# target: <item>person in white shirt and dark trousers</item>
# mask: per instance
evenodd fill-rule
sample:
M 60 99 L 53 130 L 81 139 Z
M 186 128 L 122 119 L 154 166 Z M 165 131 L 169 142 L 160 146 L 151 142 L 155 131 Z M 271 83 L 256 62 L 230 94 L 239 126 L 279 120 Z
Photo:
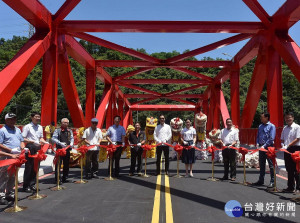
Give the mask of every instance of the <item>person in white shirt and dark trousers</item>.
M 37 153 L 37 151 L 41 149 L 41 145 L 48 143 L 44 140 L 43 135 L 43 130 L 42 126 L 38 124 L 40 121 L 40 114 L 35 112 L 31 113 L 31 118 L 32 122 L 24 126 L 22 134 L 25 143 L 27 143 L 26 146 L 29 150 L 31 155 L 33 155 Z M 29 158 L 27 153 L 26 158 L 27 162 L 25 164 L 24 177 L 23 188 L 24 192 L 32 193 L 30 192 L 35 191 L 36 191 L 35 185 L 36 181 L 36 174 L 34 171 L 34 158 Z
M 223 159 L 224 165 L 224 175 L 222 179 L 223 180 L 228 180 L 229 168 L 230 165 L 230 175 L 231 181 L 235 181 L 236 177 L 236 150 L 228 147 L 233 146 L 237 143 L 238 139 L 239 141 L 238 135 L 238 131 L 235 130 L 232 126 L 233 126 L 232 121 L 229 117 L 226 121 L 226 125 L 227 127 L 221 130 L 221 132 L 220 137 L 223 144 L 223 146 L 227 147 L 222 152 Z
M 285 121 L 287 125 L 283 128 L 283 130 L 281 134 L 281 144 L 282 148 L 287 150 L 288 152 L 293 153 L 296 151 L 300 151 L 300 126 L 294 122 L 294 114 L 291 112 L 287 112 L 285 115 Z M 285 192 L 290 193 L 294 192 L 294 188 L 296 193 L 299 193 L 300 187 L 300 176 L 298 172 L 297 174 L 296 168 L 296 164 L 293 160 L 290 154 L 286 153 L 284 153 L 285 166 L 288 173 L 288 181 L 287 183 L 288 187 L 282 191 Z M 295 187 L 295 182 L 296 184 L 296 190 Z
M 170 143 L 170 141 L 172 134 L 171 129 L 169 125 L 165 124 L 165 119 L 164 115 L 160 115 L 159 120 L 160 120 L 160 124 L 155 127 L 154 134 L 154 138 L 157 144 L 162 143 L 161 145 L 157 146 L 156 151 L 157 156 L 156 167 L 156 175 L 159 175 L 160 173 L 160 163 L 162 151 L 164 152 L 165 162 L 165 174 L 168 175 L 169 169 L 169 146 L 163 144 L 166 143 Z
M 186 119 L 185 124 L 186 122 L 186 126 L 181 132 L 181 140 L 183 141 L 183 145 L 186 146 L 195 146 L 196 138 L 196 130 L 190 125 L 192 124 L 190 119 Z M 182 162 L 185 163 L 186 174 L 185 177 L 188 177 L 188 168 L 190 165 L 190 177 L 193 177 L 192 167 L 195 162 L 195 148 L 191 148 L 189 149 L 183 149 L 182 154 Z
M 86 178 L 89 179 L 94 178 L 98 178 L 98 158 L 99 148 L 100 147 L 96 146 L 92 148 L 87 151 L 86 155 L 86 159 L 85 170 Z M 101 129 L 97 128 L 98 120 L 97 118 L 93 118 L 91 121 L 91 127 L 90 127 L 85 130 L 82 138 L 83 138 L 88 146 L 93 145 L 100 145 L 102 138 L 102 134 Z

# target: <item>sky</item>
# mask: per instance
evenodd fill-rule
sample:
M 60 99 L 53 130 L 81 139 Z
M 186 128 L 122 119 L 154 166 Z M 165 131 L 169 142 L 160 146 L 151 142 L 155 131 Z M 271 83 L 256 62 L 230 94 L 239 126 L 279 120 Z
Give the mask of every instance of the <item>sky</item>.
M 260 21 L 241 0 L 147 0 L 82 0 L 70 14 L 65 18 L 68 20 L 152 20 L 175 21 Z M 131 48 L 144 48 L 148 53 L 177 51 L 181 53 L 187 49 L 192 50 L 237 34 L 200 34 L 190 33 L 186 34 L 164 33 L 93 33 L 91 34 L 109 41 Z M 13 35 L 28 36 L 29 23 L 25 20 L 9 7 L 4 2 L 0 1 L 0 38 L 11 39 Z M 199 59 L 206 57 L 229 59 L 237 53 L 248 40 L 243 41 L 196 56 Z M 273 15 L 285 1 L 283 0 L 259 0 L 259 2 L 265 9 L 269 15 Z M 64 2 L 64 0 L 39 0 L 50 12 L 54 14 Z M 296 43 L 300 46 L 300 21 L 290 29 L 289 33 Z

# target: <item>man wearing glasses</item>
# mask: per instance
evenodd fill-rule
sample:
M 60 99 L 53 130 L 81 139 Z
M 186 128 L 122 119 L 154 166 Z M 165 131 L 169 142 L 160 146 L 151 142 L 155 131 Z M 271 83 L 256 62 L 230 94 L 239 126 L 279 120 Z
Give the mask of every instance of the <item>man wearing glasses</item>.
M 96 178 L 100 178 L 98 176 L 98 158 L 99 148 L 100 147 L 96 146 L 92 148 L 87 151 L 86 156 L 86 160 L 85 169 L 86 179 Z M 98 127 L 97 129 L 98 119 L 94 117 L 91 121 L 91 127 L 90 127 L 85 130 L 82 138 L 86 141 L 85 142 L 88 146 L 93 145 L 98 145 L 101 143 L 102 137 L 102 132 Z
M 165 174 L 168 175 L 169 173 L 169 146 L 168 146 L 163 143 L 170 143 L 170 141 L 172 134 L 171 129 L 169 125 L 165 124 L 165 119 L 164 115 L 160 115 L 159 119 L 160 123 L 160 124 L 155 127 L 154 134 L 154 138 L 157 144 L 161 144 L 156 148 L 157 159 L 156 164 L 156 175 L 159 175 L 160 173 L 160 163 L 162 151 L 164 152 L 165 162 Z

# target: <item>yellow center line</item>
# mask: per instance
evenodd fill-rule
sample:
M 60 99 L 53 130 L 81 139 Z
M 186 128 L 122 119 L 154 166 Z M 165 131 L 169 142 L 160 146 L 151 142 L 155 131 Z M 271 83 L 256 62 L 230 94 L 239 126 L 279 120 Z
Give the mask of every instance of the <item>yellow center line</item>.
M 166 223 L 173 223 L 173 217 L 172 206 L 170 190 L 169 177 L 168 175 L 165 175 L 165 195 L 166 211 Z
M 156 188 L 155 193 L 153 209 L 152 218 L 152 223 L 159 223 L 160 205 L 160 197 L 161 191 L 160 193 L 161 187 L 161 174 L 157 176 Z M 173 223 L 173 215 L 171 197 L 170 190 L 170 186 L 169 179 L 168 175 L 165 175 L 165 193 L 166 219 L 166 223 Z M 161 170 L 162 168 L 162 161 L 161 159 L 160 168 Z

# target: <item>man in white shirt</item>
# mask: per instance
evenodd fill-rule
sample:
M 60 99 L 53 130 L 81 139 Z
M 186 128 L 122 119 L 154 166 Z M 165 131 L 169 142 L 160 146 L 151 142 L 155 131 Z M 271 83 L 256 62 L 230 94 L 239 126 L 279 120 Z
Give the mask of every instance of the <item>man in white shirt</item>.
M 87 179 L 95 178 L 99 178 L 98 175 L 98 158 L 99 148 L 100 147 L 96 146 L 92 148 L 86 153 L 86 155 L 85 174 Z M 85 130 L 82 138 L 86 141 L 85 142 L 88 146 L 93 145 L 98 145 L 100 144 L 103 137 L 102 136 L 102 132 L 98 127 L 97 129 L 98 120 L 97 118 L 93 118 L 92 120 L 91 118 L 91 127 L 90 127 Z
M 27 143 L 26 146 L 29 150 L 31 154 L 32 155 L 36 154 L 38 150 L 40 150 L 40 146 L 46 143 L 48 143 L 44 140 L 43 135 L 43 130 L 42 126 L 38 124 L 40 121 L 40 114 L 36 112 L 31 113 L 31 118 L 32 122 L 24 126 L 22 134 L 25 143 Z M 36 174 L 34 171 L 34 158 L 29 158 L 27 153 L 26 158 L 27 162 L 25 163 L 24 178 L 23 188 L 24 192 L 32 193 L 30 192 L 35 191 L 36 191 L 35 185 L 36 179 Z
M 285 115 L 285 121 L 287 125 L 283 128 L 283 130 L 281 134 L 281 144 L 282 148 L 287 149 L 290 153 L 294 153 L 296 151 L 300 151 L 300 126 L 294 122 L 294 116 L 292 112 L 287 112 Z M 296 193 L 299 193 L 300 188 L 300 184 L 299 173 L 297 173 L 296 169 L 296 165 L 292 158 L 290 154 L 284 152 L 285 166 L 288 173 L 288 181 L 287 183 L 288 187 L 282 191 L 285 192 L 290 193 L 294 192 L 295 186 L 295 181 L 296 183 Z
M 171 129 L 169 125 L 165 124 L 165 119 L 164 115 L 160 115 L 159 119 L 160 123 L 160 124 L 155 127 L 154 134 L 154 138 L 157 144 L 162 143 L 160 146 L 157 146 L 156 151 L 157 156 L 156 167 L 156 175 L 159 175 L 160 173 L 160 164 L 162 151 L 164 152 L 165 162 L 165 174 L 168 175 L 169 169 L 169 146 L 163 144 L 166 143 L 170 143 L 170 141 L 172 134 Z
M 221 132 L 220 137 L 224 147 L 225 146 L 228 148 L 225 148 L 222 152 L 223 159 L 224 165 L 224 175 L 222 179 L 223 180 L 228 180 L 229 167 L 230 165 L 230 175 L 231 181 L 235 181 L 236 177 L 236 150 L 230 148 L 230 146 L 234 146 L 237 142 L 239 140 L 238 136 L 238 132 L 231 126 L 233 126 L 232 121 L 229 117 L 226 121 L 226 124 L 227 128 L 222 129 Z

